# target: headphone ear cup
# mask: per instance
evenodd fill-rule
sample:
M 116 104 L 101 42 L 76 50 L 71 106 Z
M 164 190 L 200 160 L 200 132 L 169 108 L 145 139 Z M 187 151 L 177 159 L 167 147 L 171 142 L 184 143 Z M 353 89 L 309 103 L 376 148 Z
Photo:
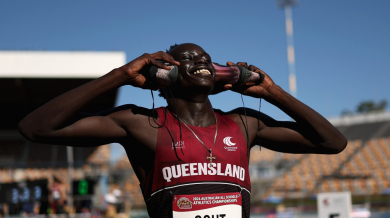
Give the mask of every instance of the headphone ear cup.
M 146 78 L 153 82 L 158 82 L 156 83 L 168 86 L 174 85 L 176 83 L 178 76 L 178 67 L 175 65 L 171 65 L 171 70 L 161 69 L 163 68 L 158 68 L 155 66 L 151 66 L 148 73 L 144 75 Z
M 240 69 L 240 76 L 239 81 L 240 83 L 255 82 L 259 84 L 261 83 L 265 76 L 261 73 L 255 73 L 239 65 L 236 66 Z
M 168 72 L 168 77 L 171 85 L 174 85 L 176 83 L 178 76 L 178 67 L 176 65 L 172 65 L 172 69 Z

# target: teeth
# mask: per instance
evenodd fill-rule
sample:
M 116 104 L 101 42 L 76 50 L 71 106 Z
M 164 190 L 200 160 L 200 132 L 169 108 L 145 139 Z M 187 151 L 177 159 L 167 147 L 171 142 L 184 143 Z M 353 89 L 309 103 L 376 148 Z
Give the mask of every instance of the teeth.
M 198 71 L 194 72 L 194 74 L 203 73 L 210 74 L 210 75 L 212 74 L 208 71 L 210 70 L 204 69 L 199 69 L 201 70 L 196 70 Z

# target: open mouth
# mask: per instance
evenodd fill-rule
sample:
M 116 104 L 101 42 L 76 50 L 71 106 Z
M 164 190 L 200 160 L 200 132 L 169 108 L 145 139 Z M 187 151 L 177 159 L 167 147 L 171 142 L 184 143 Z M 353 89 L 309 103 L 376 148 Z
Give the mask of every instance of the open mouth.
M 196 71 L 192 73 L 195 74 L 207 74 L 211 75 L 210 71 L 206 69 L 198 69 L 200 70 L 196 70 Z

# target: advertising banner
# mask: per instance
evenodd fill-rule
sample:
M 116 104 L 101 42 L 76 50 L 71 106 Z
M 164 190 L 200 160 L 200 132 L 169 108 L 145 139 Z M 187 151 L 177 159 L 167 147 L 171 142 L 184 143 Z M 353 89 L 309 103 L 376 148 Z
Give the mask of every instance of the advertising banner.
M 351 218 L 350 215 L 352 206 L 351 201 L 351 196 L 350 192 L 334 192 L 330 193 L 319 193 L 317 196 L 318 218 Z

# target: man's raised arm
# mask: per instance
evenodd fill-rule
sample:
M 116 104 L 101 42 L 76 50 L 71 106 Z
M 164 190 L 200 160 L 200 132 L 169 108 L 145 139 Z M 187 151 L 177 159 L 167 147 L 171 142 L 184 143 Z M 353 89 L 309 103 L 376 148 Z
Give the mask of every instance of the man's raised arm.
M 252 115 L 251 120 L 255 122 L 254 129 L 257 129 L 257 133 L 253 143 L 258 143 L 261 137 L 261 145 L 272 150 L 290 153 L 310 153 L 333 154 L 341 152 L 347 146 L 347 140 L 338 130 L 321 115 L 286 92 L 274 83 L 270 77 L 258 68 L 252 65 L 248 67 L 246 63 L 240 62 L 237 64 L 246 67 L 253 72 L 262 73 L 266 76 L 259 85 L 249 84 L 238 87 L 230 86 L 225 87 L 243 94 L 258 98 L 263 98 L 270 103 L 276 106 L 297 122 L 283 122 L 274 120 L 267 116 L 261 115 Z M 265 118 L 260 120 L 260 125 L 257 124 L 259 116 Z M 228 62 L 229 66 L 234 63 Z
M 94 146 L 116 141 L 119 139 L 127 136 L 127 132 L 123 127 L 123 119 L 131 118 L 130 114 L 120 110 L 104 116 L 91 116 L 74 120 L 74 118 L 81 108 L 100 96 L 123 85 L 131 85 L 137 87 L 148 89 L 153 89 L 159 87 L 151 87 L 150 84 L 140 72 L 145 65 L 154 65 L 161 68 L 170 69 L 165 65 L 155 60 L 163 60 L 169 63 L 177 65 L 179 64 L 169 55 L 164 52 L 157 52 L 153 54 L 145 54 L 123 66 L 115 69 L 103 76 L 67 92 L 57 97 L 34 111 L 27 116 L 19 123 L 18 128 L 23 136 L 32 141 L 43 143 L 48 143 L 77 146 L 77 145 L 90 146 Z

